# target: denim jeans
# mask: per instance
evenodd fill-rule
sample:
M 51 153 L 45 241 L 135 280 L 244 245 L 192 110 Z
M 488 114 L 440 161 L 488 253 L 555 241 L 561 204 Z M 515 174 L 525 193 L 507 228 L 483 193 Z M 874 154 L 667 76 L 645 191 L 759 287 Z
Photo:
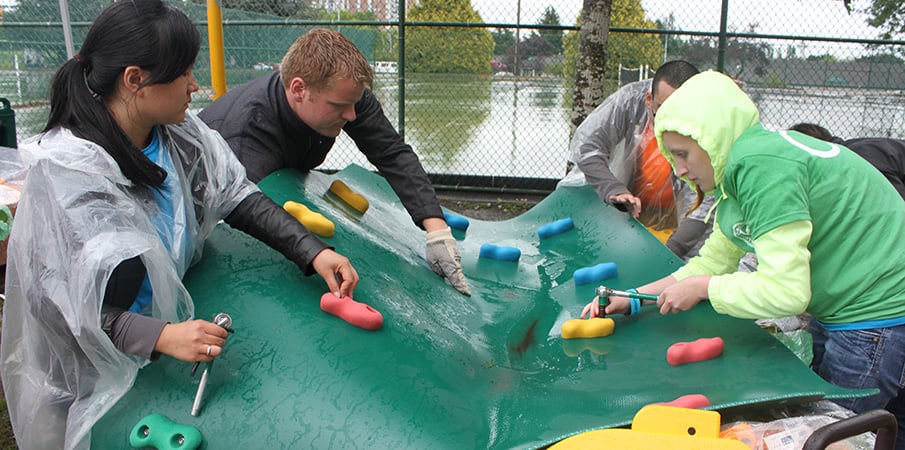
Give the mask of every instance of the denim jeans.
M 858 414 L 875 409 L 886 409 L 893 413 L 898 421 L 898 428 L 896 450 L 905 450 L 905 392 L 902 388 L 905 383 L 905 325 L 887 328 L 828 332 L 813 318 L 808 325 L 813 339 L 813 360 L 811 366 L 813 370 L 826 380 L 836 386 L 855 389 L 876 388 L 880 390 L 878 394 L 867 397 L 835 399 L 834 402 Z

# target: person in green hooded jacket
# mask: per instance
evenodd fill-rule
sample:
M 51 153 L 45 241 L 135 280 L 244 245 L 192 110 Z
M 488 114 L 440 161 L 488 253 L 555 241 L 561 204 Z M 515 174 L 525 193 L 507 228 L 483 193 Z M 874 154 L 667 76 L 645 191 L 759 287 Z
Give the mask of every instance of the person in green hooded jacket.
M 659 295 L 657 302 L 661 314 L 685 312 L 707 299 L 716 312 L 740 318 L 771 318 L 810 313 L 809 329 L 813 337 L 813 369 L 827 381 L 845 388 L 879 389 L 878 395 L 833 401 L 857 413 L 884 407 L 895 414 L 899 422 L 897 449 L 905 448 L 905 401 L 902 390 L 905 373 L 905 254 L 897 241 L 905 234 L 905 204 L 890 183 L 869 163 L 842 145 L 824 141 L 793 131 L 769 131 L 762 126 L 756 106 L 731 78 L 710 70 L 690 78 L 663 103 L 655 119 L 655 131 L 661 153 L 670 161 L 677 175 L 715 197 L 713 231 L 698 255 L 672 274 L 636 289 L 641 292 Z M 581 315 L 628 313 L 639 310 L 638 300 L 610 297 L 604 312 L 596 301 L 586 306 Z M 737 272 L 738 261 L 747 252 L 755 252 L 759 264 L 757 272 Z

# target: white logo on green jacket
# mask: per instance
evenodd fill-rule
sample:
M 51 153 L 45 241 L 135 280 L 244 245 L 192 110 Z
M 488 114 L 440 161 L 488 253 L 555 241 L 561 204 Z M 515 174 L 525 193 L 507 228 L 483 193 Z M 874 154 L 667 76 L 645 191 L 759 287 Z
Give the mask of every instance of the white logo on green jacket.
M 779 135 L 796 147 L 814 156 L 821 158 L 832 158 L 836 156 L 840 153 L 840 148 L 837 144 L 831 143 L 826 143 L 830 146 L 828 150 L 819 150 L 811 147 L 796 140 L 784 130 L 779 131 Z
M 738 222 L 733 225 L 732 228 L 733 235 L 738 239 L 746 243 L 749 247 L 754 248 L 753 240 L 751 236 L 750 228 L 746 222 L 742 221 L 743 222 Z

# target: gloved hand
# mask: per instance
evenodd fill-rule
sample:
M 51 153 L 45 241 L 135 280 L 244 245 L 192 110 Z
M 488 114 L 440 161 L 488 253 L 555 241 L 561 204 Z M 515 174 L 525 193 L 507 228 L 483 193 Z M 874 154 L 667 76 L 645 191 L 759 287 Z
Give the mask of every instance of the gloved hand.
M 439 230 L 427 233 L 426 257 L 430 267 L 436 273 L 447 280 L 447 282 L 460 292 L 468 296 L 472 295 L 469 289 L 461 267 L 461 257 L 454 238 L 449 228 Z

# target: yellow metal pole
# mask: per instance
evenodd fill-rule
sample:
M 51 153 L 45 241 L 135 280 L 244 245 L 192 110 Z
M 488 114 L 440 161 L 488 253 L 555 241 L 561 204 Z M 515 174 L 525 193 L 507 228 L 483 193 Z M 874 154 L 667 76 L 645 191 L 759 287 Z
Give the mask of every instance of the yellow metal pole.
M 214 92 L 213 99 L 215 100 L 220 96 L 226 92 L 225 67 L 222 20 L 219 0 L 207 0 L 208 34 L 209 38 L 211 81 Z

